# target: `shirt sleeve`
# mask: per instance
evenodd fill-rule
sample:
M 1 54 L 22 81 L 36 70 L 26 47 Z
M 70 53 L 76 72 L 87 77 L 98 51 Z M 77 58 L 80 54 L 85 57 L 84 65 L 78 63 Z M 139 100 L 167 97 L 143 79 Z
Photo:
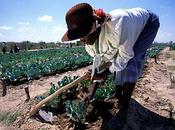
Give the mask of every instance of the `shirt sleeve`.
M 132 40 L 134 39 L 131 31 L 129 31 L 133 29 L 130 29 L 132 25 L 131 24 L 128 18 L 129 17 L 122 17 L 119 21 L 119 22 L 120 23 L 116 24 L 114 33 L 117 38 L 119 43 L 118 54 L 112 61 L 112 64 L 109 69 L 110 69 L 111 72 L 117 71 L 121 71 L 126 67 L 129 60 L 134 57 L 134 53 L 133 48 L 135 41 Z

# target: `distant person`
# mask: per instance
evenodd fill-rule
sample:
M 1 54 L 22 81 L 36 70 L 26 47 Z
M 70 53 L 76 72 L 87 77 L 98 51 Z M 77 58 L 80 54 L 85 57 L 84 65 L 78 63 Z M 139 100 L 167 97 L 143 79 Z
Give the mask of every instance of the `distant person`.
M 72 43 L 69 43 L 69 48 L 72 48 Z
M 150 11 L 142 8 L 122 9 L 116 9 L 109 13 L 105 13 L 102 9 L 95 10 L 87 3 L 80 3 L 70 8 L 66 14 L 66 21 L 68 30 L 62 38 L 62 42 L 78 39 L 85 44 L 86 51 L 94 58 L 93 68 L 92 71 L 97 70 L 95 74 L 92 75 L 91 79 L 96 80 L 103 80 L 109 73 L 109 71 L 115 75 L 116 91 L 115 95 L 119 100 L 119 111 L 117 114 L 116 119 L 119 121 L 111 124 L 114 126 L 109 126 L 109 130 L 116 130 L 121 129 L 126 121 L 128 107 L 132 93 L 135 87 L 136 83 L 138 79 L 141 75 L 144 67 L 145 59 L 145 55 L 147 50 L 152 44 L 156 36 L 157 32 L 159 28 L 159 19 L 157 15 Z M 99 67 L 105 64 L 111 65 L 102 72 L 98 72 Z M 91 85 L 92 89 L 96 85 Z M 110 124 L 113 120 L 108 123 Z M 95 91 L 90 91 L 93 93 Z
M 15 53 L 19 52 L 19 48 L 16 43 L 14 46 L 14 53 Z
M 11 47 L 10 52 L 11 53 L 13 53 L 13 49 Z
M 3 46 L 2 51 L 4 55 L 6 52 L 6 46 Z

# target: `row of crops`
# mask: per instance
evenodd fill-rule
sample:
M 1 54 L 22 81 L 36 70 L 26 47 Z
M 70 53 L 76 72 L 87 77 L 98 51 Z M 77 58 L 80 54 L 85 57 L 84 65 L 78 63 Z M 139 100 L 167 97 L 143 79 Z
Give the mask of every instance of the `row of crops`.
M 152 48 L 149 48 L 147 52 L 147 56 L 150 58 L 155 58 L 159 53 L 159 52 L 167 46 L 166 44 L 154 44 L 150 47 Z
M 174 44 L 170 44 L 170 50 L 175 50 L 175 42 Z
M 92 58 L 88 55 L 83 47 L 79 47 L 81 48 L 73 48 L 67 49 L 65 48 L 59 49 L 43 50 L 27 52 L 22 52 L 15 54 L 0 54 L 0 55 L 1 77 L 8 80 L 10 83 L 17 82 L 23 80 L 30 80 L 43 76 L 58 73 L 76 69 L 80 67 L 86 66 L 92 63 Z
M 51 111 L 55 110 L 57 114 L 58 113 L 66 113 L 69 118 L 81 124 L 85 123 L 86 118 L 87 114 L 86 110 L 87 108 L 86 104 L 87 105 L 84 101 L 84 97 L 86 97 L 87 90 L 90 83 L 90 81 L 84 80 L 85 81 L 81 81 L 80 84 L 76 85 L 70 89 L 65 91 L 58 96 L 48 102 L 43 109 L 49 110 Z M 104 84 L 101 84 L 101 86 L 97 88 L 93 98 L 93 101 L 103 101 L 104 99 L 109 100 L 113 95 L 115 91 L 115 86 L 112 75 L 109 75 L 106 80 Z M 59 80 L 57 84 L 55 84 L 51 83 L 51 86 L 49 92 L 46 94 L 45 95 L 36 97 L 39 101 L 43 100 L 43 99 L 52 94 L 59 89 L 66 85 L 70 83 L 78 77 L 75 76 L 73 77 L 66 76 Z M 60 106 L 62 106 L 61 110 L 60 107 Z
M 84 124 L 87 120 L 88 118 L 87 105 L 84 101 L 84 97 L 86 97 L 87 90 L 90 83 L 89 81 L 81 81 L 81 83 L 68 90 L 64 91 L 65 92 L 56 97 L 52 100 L 47 103 L 44 109 L 52 111 L 53 109 L 60 114 L 66 114 L 69 119 L 75 121 L 79 123 L 77 124 Z M 112 101 L 111 98 L 115 91 L 115 84 L 113 80 L 113 76 L 111 75 L 109 75 L 103 85 L 102 83 L 100 87 L 98 87 L 94 95 L 92 104 L 93 103 L 96 101 L 104 101 L 106 98 L 108 101 Z M 49 91 L 46 95 L 40 96 L 36 97 L 38 98 L 40 102 L 42 100 L 67 84 L 70 83 L 78 77 L 69 77 L 65 76 L 55 84 L 51 83 L 51 86 Z M 148 50 L 147 54 L 150 58 L 154 58 L 153 54 L 154 55 L 156 56 L 162 49 L 166 47 L 165 45 L 154 45 Z M 61 110 L 60 107 L 60 106 L 62 106 Z
M 81 67 L 89 65 L 92 63 L 92 59 L 86 52 L 83 46 L 78 48 L 64 48 L 58 49 L 42 50 L 25 52 L 21 52 L 14 54 L 9 53 L 5 54 L 0 53 L 0 70 L 1 78 L 2 78 L 6 79 L 9 83 L 12 83 L 17 82 L 23 80 L 30 80 L 43 76 L 58 73 L 64 72 L 69 70 L 73 70 Z M 159 45 L 155 44 L 148 50 L 147 54 L 150 58 L 154 58 L 166 45 L 160 44 Z

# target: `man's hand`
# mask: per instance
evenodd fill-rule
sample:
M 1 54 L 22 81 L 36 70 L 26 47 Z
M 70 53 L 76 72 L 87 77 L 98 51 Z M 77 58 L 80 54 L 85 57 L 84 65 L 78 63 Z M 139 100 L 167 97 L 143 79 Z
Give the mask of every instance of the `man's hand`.
M 112 64 L 111 62 L 107 62 L 107 63 L 105 63 L 100 66 L 100 65 L 98 69 L 100 71 L 104 70 L 103 72 L 98 72 L 97 70 L 95 71 L 94 76 L 92 77 L 92 80 L 101 80 L 107 77 L 108 74 L 110 73 L 109 68 L 111 65 Z M 105 69 L 105 70 L 104 69 Z
M 88 88 L 88 92 L 86 96 L 84 101 L 88 104 L 90 101 L 91 100 L 92 100 L 96 91 L 96 90 L 100 84 L 101 83 L 93 83 L 89 85 Z
M 99 70 L 101 70 L 109 68 L 112 64 L 111 62 L 107 62 L 99 66 Z
M 101 80 L 107 77 L 108 74 L 110 74 L 109 67 L 110 67 L 112 63 L 110 62 L 106 62 L 108 63 L 105 63 L 100 66 L 99 67 L 99 71 L 104 70 L 102 69 L 106 69 L 104 71 L 100 73 L 99 73 L 96 69 L 94 74 L 92 78 L 91 75 L 92 77 L 91 73 L 92 75 L 92 71 L 90 68 L 87 73 L 86 71 L 87 76 L 87 80 Z
M 90 68 L 86 73 L 85 71 L 86 77 L 85 81 L 86 80 L 91 80 L 91 76 L 92 70 Z
M 95 73 L 93 77 L 92 76 L 92 80 L 101 80 L 105 79 L 110 72 L 109 69 L 107 69 L 103 72 L 98 74 L 99 73 Z

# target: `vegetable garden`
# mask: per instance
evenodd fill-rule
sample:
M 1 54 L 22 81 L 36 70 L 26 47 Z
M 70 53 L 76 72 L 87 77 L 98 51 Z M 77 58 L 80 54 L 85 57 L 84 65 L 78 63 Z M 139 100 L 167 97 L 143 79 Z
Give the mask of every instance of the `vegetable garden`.
M 73 122 L 75 126 L 73 127 L 82 127 L 85 123 L 88 119 L 89 120 L 88 116 L 92 114 L 92 111 L 94 112 L 94 107 L 96 103 L 99 105 L 97 102 L 106 100 L 107 101 L 113 102 L 111 98 L 115 91 L 115 86 L 113 82 L 113 77 L 114 76 L 110 75 L 101 86 L 101 87 L 98 88 L 94 96 L 92 101 L 93 107 L 93 109 L 91 112 L 84 101 L 88 89 L 87 86 L 91 83 L 88 81 L 83 81 L 77 86 L 76 86 L 69 90 L 66 90 L 65 92 L 51 100 L 51 101 L 47 103 L 45 107 L 41 109 L 43 109 L 48 110 L 53 112 L 59 113 L 66 113 L 67 116 L 66 119 Z M 56 85 L 52 83 L 50 89 L 48 93 L 42 96 L 39 96 L 36 98 L 40 101 L 48 96 L 52 94 L 59 89 L 69 83 L 76 79 L 78 77 L 69 77 L 65 76 L 60 80 L 58 81 L 57 85 Z M 146 53 L 148 54 L 147 56 L 151 58 L 154 58 L 154 56 L 157 56 L 160 51 L 167 46 L 163 45 L 156 46 L 158 45 L 153 45 L 151 49 Z M 115 110 L 111 108 L 111 115 Z M 113 108 L 115 108 L 114 105 Z M 60 108 L 61 106 L 61 110 Z
M 167 45 L 163 44 L 153 44 L 149 50 L 147 51 L 147 55 L 149 58 L 153 58 L 157 56 L 161 50 L 165 48 Z
M 88 89 L 88 85 L 91 85 L 90 81 L 84 80 L 70 89 L 65 91 L 51 100 L 41 108 L 41 109 L 34 118 L 41 121 L 40 112 L 52 112 L 52 120 L 48 123 L 55 124 L 59 124 L 63 126 L 59 129 L 70 127 L 78 130 L 83 129 L 87 129 L 92 128 L 92 125 L 94 122 L 100 125 L 106 120 L 107 120 L 116 114 L 117 110 L 116 102 L 117 102 L 113 95 L 115 91 L 115 86 L 113 80 L 113 75 L 109 75 L 105 81 L 98 87 L 96 92 L 93 98 L 88 105 L 84 100 L 87 95 Z M 1 78 L 7 80 L 9 84 L 17 84 L 22 81 L 27 81 L 40 78 L 40 77 L 58 74 L 71 70 L 75 70 L 82 67 L 87 66 L 92 64 L 92 58 L 88 55 L 83 47 L 77 48 L 64 48 L 58 49 L 42 50 L 26 52 L 21 52 L 14 54 L 1 54 L 0 60 L 1 70 Z M 35 102 L 39 102 L 45 99 L 61 88 L 70 83 L 78 78 L 78 76 L 64 76 L 63 78 L 57 81 L 57 83 L 53 83 L 50 81 L 49 91 L 40 96 L 36 96 L 34 100 Z M 147 57 L 152 58 L 158 55 L 161 50 L 167 46 L 165 45 L 154 45 L 147 51 Z M 55 115 L 60 120 L 54 120 Z
M 61 94 L 50 101 L 42 108 L 42 110 L 49 111 L 53 112 L 54 115 L 61 114 L 66 114 L 65 118 L 67 122 L 71 122 L 71 125 L 73 125 L 75 129 L 86 129 L 84 128 L 88 126 L 84 123 L 91 120 L 89 116 L 92 115 L 95 117 L 98 115 L 94 114 L 99 112 L 99 110 L 96 106 L 101 105 L 105 100 L 107 104 L 113 102 L 112 97 L 115 91 L 115 86 L 113 80 L 113 76 L 109 75 L 105 81 L 105 82 L 101 84 L 101 87 L 97 88 L 96 93 L 95 93 L 91 103 L 90 104 L 86 104 L 84 100 L 86 96 L 88 90 L 87 86 L 91 83 L 87 80 L 82 81 L 77 85 L 68 90 L 64 91 L 65 92 Z M 51 83 L 50 89 L 49 92 L 41 96 L 37 96 L 36 98 L 39 102 L 45 98 L 61 88 L 66 85 L 70 83 L 78 77 L 74 76 L 74 77 L 65 76 L 60 80 L 59 80 L 57 84 L 55 84 Z M 114 108 L 111 108 L 111 114 L 114 114 L 116 110 L 115 106 L 111 105 Z M 100 109 L 103 110 L 103 108 Z
M 73 48 L 67 49 L 65 48 L 59 49 L 43 50 L 27 52 L 22 52 L 14 54 L 0 54 L 1 75 L 1 77 L 2 77 L 7 80 L 7 82 L 11 83 L 15 83 L 19 82 L 23 80 L 30 80 L 38 78 L 42 76 L 43 76 L 64 72 L 69 70 L 73 70 L 84 66 L 90 65 L 92 62 L 92 58 L 88 55 L 83 47 L 79 47 L 81 48 Z
M 14 54 L 9 53 L 7 54 L 0 54 L 0 68 L 1 78 L 2 78 L 6 79 L 9 84 L 11 84 L 19 82 L 23 80 L 27 80 L 26 81 L 38 78 L 42 76 L 43 76 L 64 72 L 69 70 L 73 70 L 84 66 L 90 65 L 92 62 L 92 58 L 88 55 L 83 47 L 78 47 L 80 48 L 68 48 L 70 49 L 64 48 L 58 49 L 42 50 L 27 52 L 22 52 Z M 147 56 L 151 58 L 153 58 L 167 45 L 163 45 L 159 44 L 161 45 L 153 45 L 148 51 Z

